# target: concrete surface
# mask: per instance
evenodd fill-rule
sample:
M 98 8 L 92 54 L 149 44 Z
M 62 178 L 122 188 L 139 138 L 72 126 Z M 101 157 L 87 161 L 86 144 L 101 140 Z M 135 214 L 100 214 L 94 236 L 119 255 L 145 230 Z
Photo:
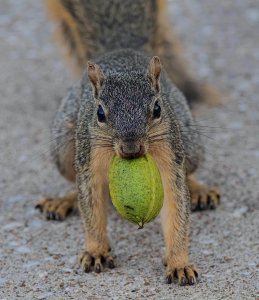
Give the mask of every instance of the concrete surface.
M 178 0 L 171 4 L 171 17 L 186 46 L 186 56 L 193 68 L 200 77 L 207 79 L 229 94 L 227 103 L 220 107 L 204 110 L 199 119 L 201 125 L 209 127 L 200 127 L 201 133 L 206 135 L 207 159 L 198 176 L 207 184 L 219 186 L 223 195 L 219 210 L 192 214 L 190 253 L 192 260 L 199 265 L 202 275 L 198 286 L 180 287 L 176 284 L 165 285 L 163 275 L 164 269 L 161 262 L 163 243 L 158 219 L 140 231 L 122 219 L 110 208 L 109 232 L 116 257 L 117 269 L 99 274 L 85 274 L 75 266 L 77 254 L 81 251 L 83 242 L 83 228 L 76 214 L 61 223 L 47 221 L 33 208 L 40 196 L 62 194 L 71 189 L 70 185 L 59 176 L 49 157 L 49 127 L 60 98 L 72 80 L 51 40 L 51 26 L 46 20 L 41 1 L 23 0 L 1 0 L 0 5 L 0 132 L 1 166 L 0 189 L 0 299 L 236 299 L 255 299 L 258 291 L 258 269 L 259 217 L 258 212 L 259 190 L 259 45 L 259 9 L 257 0 L 211 1 Z

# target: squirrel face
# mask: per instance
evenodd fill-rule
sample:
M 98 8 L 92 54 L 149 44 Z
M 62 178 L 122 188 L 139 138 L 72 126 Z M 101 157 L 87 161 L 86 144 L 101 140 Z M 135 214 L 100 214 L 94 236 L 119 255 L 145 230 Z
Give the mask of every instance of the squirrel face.
M 106 135 L 105 141 L 109 137 L 112 146 L 117 155 L 127 159 L 139 157 L 145 154 L 150 146 L 150 142 L 152 142 L 152 132 L 157 132 L 154 127 L 163 126 L 163 105 L 160 93 L 159 76 L 160 78 L 161 67 L 159 58 L 155 57 L 150 62 L 147 74 L 137 73 L 139 72 L 119 73 L 109 75 L 105 78 L 99 66 L 91 63 L 88 64 L 88 75 L 92 84 L 94 97 L 96 100 L 96 119 L 99 133 Z

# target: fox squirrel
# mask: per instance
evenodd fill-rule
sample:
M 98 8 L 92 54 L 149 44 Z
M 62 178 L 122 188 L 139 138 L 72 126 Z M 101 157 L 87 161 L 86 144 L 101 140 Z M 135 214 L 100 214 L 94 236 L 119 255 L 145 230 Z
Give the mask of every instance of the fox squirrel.
M 68 45 L 76 63 L 80 69 L 88 68 L 79 83 L 68 90 L 56 115 L 52 128 L 52 141 L 51 150 L 52 156 L 61 174 L 71 181 L 76 182 L 77 191 L 69 193 L 65 197 L 44 199 L 36 206 L 44 213 L 48 219 L 63 220 L 71 209 L 78 204 L 85 229 L 85 249 L 80 258 L 80 263 L 85 271 L 101 272 L 105 265 L 111 268 L 115 267 L 106 231 L 107 219 L 107 203 L 109 199 L 108 178 L 107 174 L 110 161 L 114 154 L 127 159 L 141 156 L 148 152 L 155 160 L 160 171 L 164 188 L 164 203 L 161 213 L 161 219 L 166 248 L 164 259 L 166 267 L 166 281 L 170 284 L 175 277 L 181 285 L 196 283 L 198 272 L 195 266 L 189 262 L 188 251 L 189 211 L 209 208 L 214 209 L 219 203 L 220 195 L 216 188 L 210 189 L 198 183 L 192 175 L 203 159 L 203 148 L 198 132 L 192 129 L 195 124 L 183 93 L 189 102 L 206 99 L 212 89 L 200 83 L 189 74 L 181 58 L 177 40 L 170 30 L 164 14 L 166 8 L 164 0 L 112 0 L 108 1 L 100 0 L 49 0 L 48 9 L 51 15 L 58 23 L 59 35 Z M 92 58 L 96 63 L 86 61 Z

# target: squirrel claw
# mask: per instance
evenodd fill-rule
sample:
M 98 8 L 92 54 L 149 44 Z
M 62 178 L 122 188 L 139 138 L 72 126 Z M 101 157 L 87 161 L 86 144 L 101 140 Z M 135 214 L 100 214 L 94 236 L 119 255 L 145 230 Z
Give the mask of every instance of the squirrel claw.
M 84 251 L 79 257 L 79 262 L 83 269 L 86 273 L 90 272 L 92 270 L 97 273 L 103 272 L 105 264 L 108 268 L 112 269 L 115 268 L 113 257 L 109 254 L 98 256 L 92 256 L 88 251 Z
M 192 176 L 191 175 L 188 179 L 188 186 L 190 191 L 191 201 L 191 210 L 193 211 L 197 211 L 209 209 L 215 209 L 220 203 L 220 193 L 218 189 L 214 187 L 215 188 L 211 188 L 204 185 L 200 183 Z
M 167 284 L 171 284 L 173 282 L 173 278 L 177 280 L 179 285 L 183 286 L 188 285 L 193 285 L 197 283 L 198 273 L 198 272 L 195 266 L 191 265 L 188 265 L 182 268 L 167 269 L 166 276 L 166 282 Z
M 210 189 L 204 186 L 203 188 L 191 193 L 191 210 L 194 211 L 200 211 L 208 209 L 215 210 L 217 207 L 220 203 L 220 193 L 216 188 L 212 188 Z
M 37 209 L 42 213 L 44 214 L 47 220 L 50 220 L 63 221 L 70 212 L 72 212 L 75 206 L 74 202 L 75 202 L 73 197 L 64 197 L 62 198 L 45 198 L 40 201 L 35 207 L 35 209 Z

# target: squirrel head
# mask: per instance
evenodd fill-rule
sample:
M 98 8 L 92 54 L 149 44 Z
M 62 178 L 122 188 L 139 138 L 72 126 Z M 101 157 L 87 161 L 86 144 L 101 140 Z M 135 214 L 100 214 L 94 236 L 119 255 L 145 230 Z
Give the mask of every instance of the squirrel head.
M 144 155 L 148 150 L 153 142 L 158 141 L 159 137 L 158 132 L 163 136 L 165 126 L 163 126 L 165 118 L 164 109 L 160 92 L 160 83 L 161 65 L 159 57 L 154 56 L 147 67 L 146 73 L 142 73 L 134 71 L 109 74 L 105 76 L 99 65 L 89 62 L 88 65 L 88 77 L 91 82 L 96 105 L 96 126 L 99 133 L 94 136 L 100 137 L 103 136 L 103 146 L 109 144 L 115 150 L 116 154 L 124 158 L 135 158 Z M 99 142 L 97 144 L 101 145 L 99 137 Z

